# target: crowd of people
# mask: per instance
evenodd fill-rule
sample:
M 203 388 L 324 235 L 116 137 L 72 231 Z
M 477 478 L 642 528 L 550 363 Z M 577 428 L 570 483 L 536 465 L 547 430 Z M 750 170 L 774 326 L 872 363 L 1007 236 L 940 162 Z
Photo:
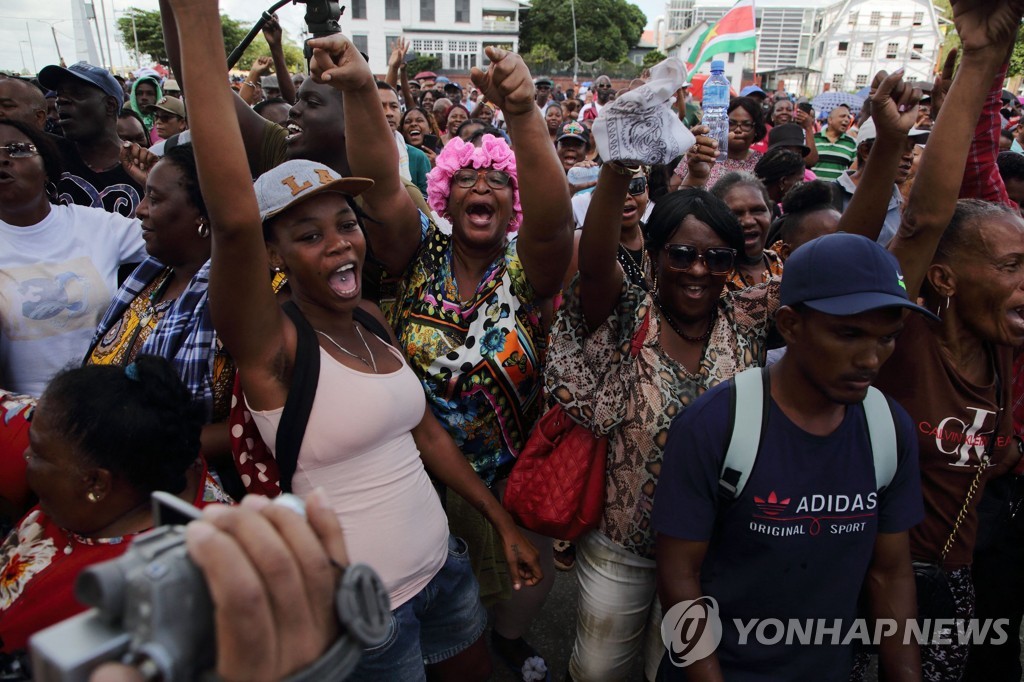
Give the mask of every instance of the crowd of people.
M 240 81 L 228 75 L 216 0 L 159 0 L 171 78 L 144 68 L 127 82 L 94 65 L 46 66 L 35 79 L 0 77 L 0 530 L 0 673 L 29 677 L 28 638 L 84 608 L 73 596 L 74 580 L 84 567 L 119 555 L 153 523 L 148 496 L 163 489 L 206 511 L 189 530 L 189 549 L 209 580 L 217 611 L 218 673 L 224 679 L 283 679 L 316 663 L 338 636 L 330 588 L 348 561 L 367 563 L 383 578 L 392 610 L 385 640 L 365 650 L 352 680 L 485 680 L 499 664 L 519 679 L 626 680 L 642 656 L 645 680 L 864 680 L 875 655 L 882 680 L 1020 680 L 1024 526 L 1018 523 L 1024 424 L 1024 246 L 1024 125 L 1021 103 L 1002 89 L 1024 2 L 952 1 L 960 43 L 927 93 L 894 72 L 876 75 L 869 100 L 819 111 L 805 98 L 743 86 L 728 106 L 728 148 L 720 151 L 686 82 L 665 105 L 690 141 L 677 159 L 604 158 L 610 117 L 638 126 L 644 116 L 622 99 L 644 81 L 618 88 L 603 74 L 584 90 L 531 73 L 518 54 L 488 46 L 488 68 L 465 77 L 406 72 L 408 42 L 397 40 L 385 75 L 376 75 L 344 33 L 310 40 L 308 73 L 289 74 L 276 18 L 263 29 L 270 49 Z M 548 538 L 502 506 L 509 478 L 546 411 L 559 409 L 607 446 L 601 518 L 578 538 Z M 857 618 L 898 623 L 873 652 L 847 640 L 817 645 L 749 641 L 738 623 L 753 618 L 852 624 Z M 568 671 L 549 669 L 546 652 L 527 642 L 560 569 L 573 571 L 579 599 Z M 665 639 L 679 607 L 713 597 L 724 627 L 720 646 L 697 661 L 681 659 L 693 642 Z M 1008 619 L 1008 639 L 919 643 L 907 634 L 917 618 Z M 265 500 L 284 490 L 307 498 L 309 525 Z M 93 679 L 135 679 L 132 669 L 113 665 Z

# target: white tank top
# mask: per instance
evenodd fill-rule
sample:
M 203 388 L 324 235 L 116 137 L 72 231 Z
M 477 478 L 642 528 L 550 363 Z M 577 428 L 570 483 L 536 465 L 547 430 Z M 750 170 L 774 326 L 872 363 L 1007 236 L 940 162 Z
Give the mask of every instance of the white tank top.
M 448 521 L 427 474 L 410 431 L 424 418 L 426 402 L 421 383 L 394 348 L 388 348 L 403 364 L 396 372 L 375 375 L 359 372 L 341 364 L 321 348 L 319 382 L 292 483 L 293 492 L 302 496 L 321 486 L 325 491 L 343 529 L 350 561 L 367 563 L 379 573 L 389 593 L 393 610 L 414 596 L 439 572 L 447 557 Z M 273 453 L 283 408 L 261 412 L 249 409 L 264 441 Z

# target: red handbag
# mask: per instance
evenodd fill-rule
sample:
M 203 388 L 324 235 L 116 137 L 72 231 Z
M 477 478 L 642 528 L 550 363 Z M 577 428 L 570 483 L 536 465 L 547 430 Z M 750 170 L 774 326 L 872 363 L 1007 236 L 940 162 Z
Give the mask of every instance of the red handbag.
M 519 525 L 549 537 L 572 540 L 597 524 L 604 506 L 607 439 L 596 435 L 572 419 L 559 403 L 539 419 L 510 474 L 502 503 Z
M 606 472 L 608 442 L 606 437 L 599 437 L 572 419 L 561 404 L 556 404 L 540 418 L 511 471 L 503 499 L 503 505 L 520 526 L 546 536 L 572 541 L 599 523 L 605 502 Z M 631 341 L 630 356 L 636 358 L 646 337 L 650 314 L 649 310 Z

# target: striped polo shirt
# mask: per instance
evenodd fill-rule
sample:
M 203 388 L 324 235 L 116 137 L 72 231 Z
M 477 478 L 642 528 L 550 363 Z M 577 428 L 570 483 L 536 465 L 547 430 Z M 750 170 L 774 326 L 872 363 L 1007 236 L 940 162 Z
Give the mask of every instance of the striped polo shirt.
M 818 153 L 818 162 L 813 168 L 814 173 L 822 180 L 833 180 L 839 177 L 845 170 L 851 166 L 856 157 L 857 140 L 844 132 L 834 143 L 829 140 L 824 131 L 814 134 L 814 140 Z

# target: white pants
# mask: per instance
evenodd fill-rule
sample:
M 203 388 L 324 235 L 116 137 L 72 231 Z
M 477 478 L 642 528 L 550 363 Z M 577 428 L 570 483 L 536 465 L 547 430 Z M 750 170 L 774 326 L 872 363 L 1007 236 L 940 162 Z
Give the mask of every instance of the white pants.
M 637 556 L 616 545 L 598 531 L 590 531 L 578 540 L 576 570 L 579 586 L 576 638 L 569 666 L 570 675 L 577 682 L 619 681 L 627 678 L 636 656 L 643 646 L 646 679 L 653 682 L 665 650 L 660 636 L 661 610 L 656 594 L 656 574 L 654 561 Z

